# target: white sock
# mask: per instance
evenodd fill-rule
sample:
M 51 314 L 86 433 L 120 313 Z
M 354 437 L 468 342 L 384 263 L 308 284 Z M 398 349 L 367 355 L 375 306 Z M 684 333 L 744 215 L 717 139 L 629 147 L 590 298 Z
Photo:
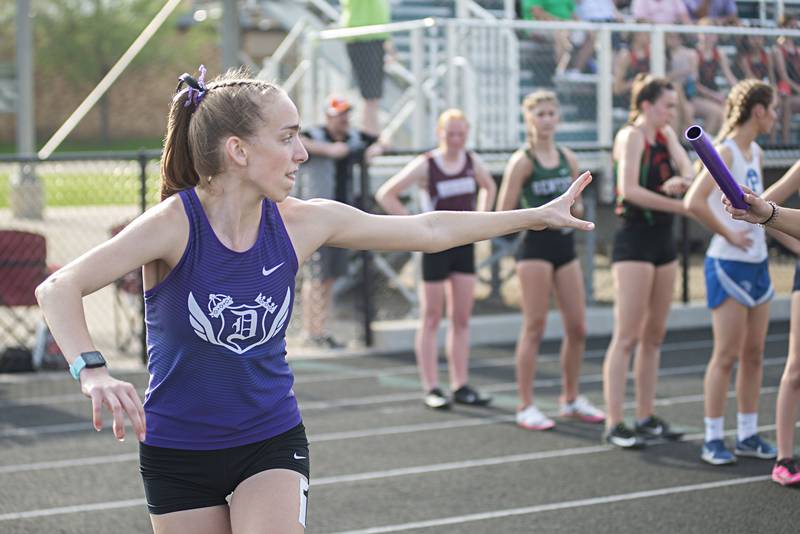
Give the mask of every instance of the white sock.
M 757 432 L 758 414 L 754 413 L 742 414 L 744 413 L 737 413 L 737 437 L 740 442 L 756 434 Z
M 704 417 L 705 429 L 705 441 L 707 442 L 718 439 L 723 439 L 724 435 L 723 426 L 724 428 L 724 417 L 716 417 L 714 418 Z

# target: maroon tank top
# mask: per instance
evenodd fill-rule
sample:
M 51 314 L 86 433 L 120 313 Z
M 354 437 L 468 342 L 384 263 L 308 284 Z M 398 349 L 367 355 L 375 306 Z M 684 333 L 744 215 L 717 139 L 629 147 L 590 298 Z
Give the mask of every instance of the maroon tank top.
M 447 174 L 436 162 L 433 151 L 426 153 L 429 166 L 427 191 L 430 197 L 432 210 L 465 211 L 471 211 L 475 209 L 478 186 L 475 177 L 475 173 L 471 154 L 467 152 L 464 166 L 460 171 L 454 174 Z

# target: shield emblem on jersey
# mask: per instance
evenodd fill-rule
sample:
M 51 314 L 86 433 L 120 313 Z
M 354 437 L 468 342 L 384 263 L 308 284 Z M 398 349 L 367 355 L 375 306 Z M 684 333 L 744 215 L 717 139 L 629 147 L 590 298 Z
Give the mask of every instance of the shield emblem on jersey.
M 209 343 L 224 347 L 237 354 L 243 354 L 249 350 L 265 343 L 274 337 L 287 320 L 291 296 L 291 289 L 287 287 L 286 293 L 280 308 L 272 301 L 272 297 L 267 298 L 260 294 L 250 303 L 236 305 L 231 297 L 223 294 L 210 294 L 208 298 L 207 311 L 202 309 L 191 292 L 188 297 L 189 321 L 196 335 Z

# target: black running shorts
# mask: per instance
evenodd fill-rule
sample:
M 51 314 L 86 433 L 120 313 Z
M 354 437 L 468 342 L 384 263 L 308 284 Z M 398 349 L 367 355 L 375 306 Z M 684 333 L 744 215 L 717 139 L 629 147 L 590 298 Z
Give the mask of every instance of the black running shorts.
M 363 98 L 367 100 L 381 99 L 383 92 L 384 70 L 384 40 L 371 40 L 369 41 L 354 41 L 346 44 L 346 49 L 351 62 L 353 73 Z
M 573 232 L 563 233 L 559 230 L 552 230 L 534 231 L 528 230 L 515 255 L 517 261 L 532 260 L 541 260 L 551 263 L 555 270 L 573 261 L 576 257 Z
M 430 282 L 442 281 L 447 279 L 451 273 L 475 274 L 474 247 L 473 243 L 443 251 L 438 253 L 428 254 L 423 254 L 422 265 L 423 280 Z
M 796 265 L 796 266 L 793 283 L 793 287 L 792 291 L 794 292 L 796 291 L 800 291 L 800 263 L 799 261 Z
M 227 504 L 226 497 L 232 493 L 241 482 L 260 472 L 273 469 L 288 469 L 299 473 L 309 480 L 310 468 L 308 443 L 303 423 L 288 431 L 260 442 L 231 448 L 203 451 L 165 448 L 139 444 L 140 468 L 149 512 L 154 515 Z
M 612 263 L 624 261 L 635 261 L 651 263 L 656 266 L 668 264 L 677 258 L 677 250 L 671 224 L 654 225 L 640 224 L 625 224 L 615 233 L 612 256 Z

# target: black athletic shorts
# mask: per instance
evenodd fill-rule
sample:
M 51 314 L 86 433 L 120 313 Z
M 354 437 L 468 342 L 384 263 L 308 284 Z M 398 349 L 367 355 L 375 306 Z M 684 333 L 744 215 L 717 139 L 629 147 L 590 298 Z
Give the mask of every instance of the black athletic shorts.
M 796 266 L 793 283 L 793 287 L 792 291 L 800 291 L 800 260 L 796 265 Z
M 308 442 L 302 423 L 288 431 L 268 439 L 247 445 L 223 449 L 202 451 L 165 448 L 139 444 L 140 468 L 149 512 L 154 515 L 227 504 L 226 497 L 232 493 L 241 482 L 260 472 L 273 469 L 288 469 L 299 473 L 309 479 L 310 469 Z
M 651 263 L 657 266 L 668 264 L 677 258 L 677 250 L 671 224 L 654 225 L 640 224 L 625 224 L 615 233 L 612 256 L 612 263 L 624 261 L 637 261 Z
M 528 230 L 515 255 L 517 261 L 530 260 L 542 260 L 551 263 L 555 270 L 570 262 L 576 258 L 574 239 L 574 232 L 563 233 L 559 230 L 552 230 L 534 231 Z
M 367 100 L 381 99 L 383 92 L 384 70 L 384 40 L 370 40 L 368 41 L 354 41 L 346 44 L 346 49 L 351 62 L 353 74 L 363 98 Z
M 474 247 L 473 243 L 431 254 L 423 254 L 422 263 L 422 268 L 423 280 L 431 282 L 442 281 L 448 278 L 454 272 L 466 274 L 475 274 Z

